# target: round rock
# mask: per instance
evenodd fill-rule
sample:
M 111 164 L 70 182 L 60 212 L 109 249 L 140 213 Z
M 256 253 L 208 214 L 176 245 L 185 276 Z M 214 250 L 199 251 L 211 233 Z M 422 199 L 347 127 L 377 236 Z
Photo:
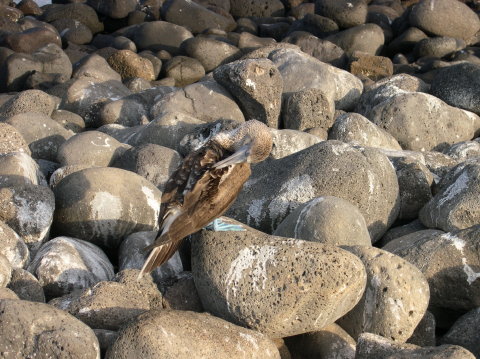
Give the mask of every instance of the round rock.
M 365 23 L 367 16 L 367 2 L 363 0 L 356 0 L 352 1 L 348 0 L 315 0 L 315 12 L 316 14 L 330 18 L 336 22 L 341 28 L 347 28 L 363 24 Z
M 0 221 L 0 253 L 7 258 L 13 268 L 22 268 L 26 266 L 30 258 L 28 248 L 22 239 L 18 235 L 15 231 L 14 231 L 4 222 Z
M 190 57 L 184 56 L 176 56 L 166 62 L 164 67 L 165 75 L 175 79 L 175 86 L 182 87 L 190 84 L 196 82 L 205 76 L 205 70 L 202 64 L 196 59 Z
M 135 173 L 115 168 L 89 168 L 71 174 L 58 183 L 54 190 L 56 202 L 56 208 L 53 226 L 56 233 L 83 239 L 110 248 L 116 248 L 124 237 L 134 232 L 157 230 L 161 192 L 150 182 Z
M 0 106 L 0 116 L 7 117 L 11 117 L 21 113 L 34 112 L 49 116 L 50 116 L 56 106 L 55 99 L 51 96 L 44 92 L 39 90 L 25 90 L 15 95 L 10 99 Z
M 204 230 L 192 242 L 192 270 L 196 286 L 205 310 L 227 320 L 256 330 L 275 338 L 284 337 L 317 330 L 332 323 L 353 308 L 360 298 L 364 289 L 366 276 L 361 261 L 353 255 L 336 246 L 272 236 L 246 227 L 245 231 L 214 232 Z
M 12 290 L 18 297 L 20 299 L 35 302 L 45 303 L 45 294 L 42 286 L 36 277 L 31 273 L 26 270 L 19 268 L 15 268 L 12 273 L 12 276 L 8 288 Z
M 96 359 L 100 357 L 100 350 L 97 338 L 92 330 L 86 325 L 69 314 L 46 304 L 19 300 L 1 300 L 0 305 L 0 346 L 4 353 L 14 353 L 22 358 L 35 357 L 67 357 L 83 359 Z
M 0 187 L 14 187 L 21 186 L 24 184 L 32 184 L 36 185 L 45 183 L 45 179 L 40 171 L 38 164 L 27 154 L 23 152 L 10 152 L 12 153 L 0 154 Z
M 31 152 L 25 140 L 20 132 L 14 127 L 6 123 L 0 122 L 0 153 L 3 154 L 14 152 L 22 152 L 28 155 L 31 155 Z
M 87 288 L 102 280 L 108 280 L 112 279 L 114 275 L 113 266 L 101 249 L 91 243 L 79 239 L 66 237 L 58 237 L 49 241 L 39 249 L 32 261 L 29 265 L 28 270 L 36 275 L 39 279 L 40 283 L 44 288 L 46 295 L 52 297 L 60 296 L 77 290 Z
M 155 80 L 155 75 L 153 65 L 150 60 L 140 56 L 134 52 L 130 50 L 119 50 L 110 56 L 107 61 L 111 67 L 121 75 L 122 80 L 139 77 L 150 81 Z
M 329 196 L 318 197 L 300 205 L 281 222 L 275 231 L 274 235 L 336 245 L 338 246 L 347 245 L 363 245 L 367 246 L 371 245 L 371 240 L 364 217 L 357 208 L 349 202 L 340 198 Z

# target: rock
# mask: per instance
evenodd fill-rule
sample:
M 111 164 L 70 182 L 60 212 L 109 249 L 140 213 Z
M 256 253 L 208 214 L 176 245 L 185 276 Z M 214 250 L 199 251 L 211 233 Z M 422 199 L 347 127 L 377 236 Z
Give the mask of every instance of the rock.
M 100 329 L 117 330 L 128 322 L 133 320 L 142 313 L 149 310 L 150 306 L 146 297 L 139 295 L 138 291 L 133 291 L 125 285 L 117 282 L 102 281 L 97 283 L 90 288 L 85 289 L 76 297 L 72 301 L 68 300 L 64 304 L 60 302 L 59 306 L 92 328 Z
M 348 335 L 341 327 L 334 323 L 323 328 L 317 331 L 286 338 L 286 343 L 288 347 L 292 352 L 300 354 L 304 357 L 308 357 L 348 359 L 353 359 L 355 356 L 355 349 L 356 345 L 355 340 Z
M 366 23 L 367 11 L 367 2 L 361 0 L 349 1 L 341 0 L 343 1 L 327 0 L 315 0 L 315 13 L 332 19 L 342 28 L 348 28 Z
M 479 306 L 480 276 L 476 271 L 480 264 L 477 254 L 478 250 L 478 237 L 480 226 L 476 225 L 466 229 L 445 233 L 431 230 L 418 232 L 395 239 L 382 248 L 402 257 L 420 269 L 428 281 L 431 295 L 430 306 L 455 310 L 469 310 Z
M 480 223 L 480 206 L 477 200 L 480 189 L 480 162 L 477 157 L 476 159 L 468 160 L 458 165 L 448 172 L 442 179 L 438 186 L 437 194 L 421 209 L 419 217 L 423 224 L 430 228 L 439 228 L 445 231 L 449 231 L 467 228 Z
M 176 56 L 166 62 L 164 68 L 166 76 L 170 77 L 175 79 L 175 85 L 178 87 L 182 87 L 196 82 L 205 76 L 205 70 L 201 62 L 196 59 L 190 57 L 184 56 Z
M 154 144 L 147 144 L 134 147 L 126 151 L 113 162 L 112 167 L 121 168 L 138 174 L 151 182 L 158 188 L 163 191 L 164 186 L 170 176 L 177 168 L 181 164 L 182 160 L 181 156 L 175 151 L 166 147 L 161 146 Z
M 9 118 L 6 122 L 18 130 L 29 146 L 33 158 L 55 161 L 59 147 L 69 138 L 72 136 L 72 133 L 46 115 L 40 113 L 28 112 L 18 114 Z
M 62 166 L 81 165 L 87 165 L 91 167 L 106 167 L 112 164 L 116 158 L 122 155 L 128 148 L 128 147 L 110 136 L 98 131 L 87 131 L 75 135 L 66 141 L 59 147 L 56 158 L 58 163 Z
M 327 196 L 323 197 L 318 197 L 300 205 L 281 222 L 275 231 L 274 235 L 336 245 L 337 246 L 361 245 L 370 246 L 371 242 L 370 236 L 364 219 L 358 208 L 347 201 L 333 196 Z
M 169 93 L 159 99 L 156 99 L 153 105 L 150 109 L 150 117 L 155 118 L 161 114 L 182 112 L 204 122 L 211 122 L 222 119 L 227 120 L 231 119 L 241 123 L 245 120 L 242 112 L 231 94 L 221 85 L 212 79 L 195 83 L 187 86 L 177 91 Z M 157 144 L 163 145 L 161 142 Z
M 135 0 L 121 0 L 123 1 L 115 0 L 88 0 L 87 3 L 89 5 L 99 13 L 107 16 L 114 19 L 121 19 L 127 17 L 129 13 L 135 10 L 138 4 Z
M 172 1 L 166 2 L 162 10 L 162 15 L 166 21 L 188 28 L 192 33 L 197 34 L 209 29 L 215 28 L 227 31 L 235 30 L 236 24 L 232 16 L 226 11 L 221 13 L 214 7 L 211 9 L 203 4 L 194 2 L 187 0 L 174 0 Z
M 12 33 L 6 34 L 3 38 L 3 42 L 10 48 L 16 52 L 21 53 L 32 53 L 44 46 L 50 43 L 53 43 L 61 48 L 61 40 L 59 35 L 53 27 L 53 32 L 50 28 L 44 27 L 33 27 L 21 32 Z
M 355 358 L 360 359 L 368 359 L 373 357 L 379 359 L 395 358 L 397 359 L 418 358 L 435 359 L 433 358 L 452 359 L 474 359 L 474 356 L 467 350 L 459 346 L 451 345 L 446 345 L 427 347 L 421 347 L 411 344 L 401 344 L 387 339 L 381 336 L 369 333 L 364 333 L 359 338 Z
M 11 153 L 0 154 L 0 187 L 14 187 L 21 186 L 24 184 L 31 184 L 35 185 L 42 184 L 46 184 L 43 175 L 40 171 L 38 164 L 27 154 L 23 152 L 9 152 Z
M 425 164 L 429 170 L 430 170 L 434 177 L 435 184 L 438 184 L 440 181 L 457 163 L 454 159 L 447 155 L 439 152 L 433 151 L 428 151 L 423 153 L 424 158 L 425 160 Z
M 152 21 L 150 22 L 145 22 L 137 26 L 135 25 L 125 36 L 133 40 L 135 43 L 139 51 L 146 50 L 156 51 L 165 50 L 174 56 L 179 54 L 180 45 L 183 41 L 193 37 L 192 33 L 184 27 L 164 21 Z
M 137 54 L 144 58 L 149 60 L 152 63 L 154 71 L 154 78 L 157 79 L 160 74 L 160 72 L 162 68 L 162 60 L 152 52 L 147 50 L 146 50 L 139 53 Z M 151 86 L 146 87 L 149 88 L 153 86 Z M 148 84 L 151 82 L 147 82 Z M 132 81 L 133 79 L 129 80 Z
M 152 280 L 151 276 L 145 276 L 140 279 L 137 278 L 141 270 L 133 269 L 126 269 L 118 271 L 114 279 L 114 281 L 126 286 L 131 292 L 136 292 L 138 296 L 142 296 L 145 297 L 149 304 L 150 309 L 159 309 L 163 308 L 163 297 L 156 284 Z
M 81 132 L 85 130 L 85 122 L 82 117 L 72 112 L 64 110 L 55 110 L 51 115 L 52 119 L 60 124 L 65 128 L 75 133 Z
M 97 338 L 90 328 L 69 314 L 46 304 L 19 300 L 7 300 L 0 301 L 0 345 L 4 353 L 14 353 L 22 358 L 35 357 L 64 357 L 94 359 L 100 357 L 100 350 Z
M 381 56 L 376 56 L 368 54 L 362 54 L 356 53 L 352 55 L 353 59 L 350 63 L 350 72 L 355 75 L 361 77 L 365 77 L 371 80 L 376 81 L 381 80 L 379 79 L 387 78 L 393 75 L 393 64 L 390 58 Z
M 276 40 L 272 38 L 268 38 L 256 36 L 248 32 L 241 32 L 238 37 L 238 42 L 237 46 L 243 52 L 248 54 L 248 52 L 258 49 L 263 47 L 272 45 L 276 43 Z M 244 19 L 246 18 L 241 18 Z
M 267 17 L 284 16 L 284 6 L 281 0 L 260 0 L 252 2 L 246 3 L 241 0 L 231 0 L 230 3 L 231 7 L 230 12 L 235 18 L 252 16 L 257 17 Z
M 198 312 L 204 312 L 202 304 L 194 283 L 193 277 L 191 272 L 183 272 L 177 279 L 177 281 L 165 288 L 165 293 L 163 299 L 163 304 L 166 309 L 184 310 Z
M 403 149 L 417 151 L 440 150 L 447 145 L 473 138 L 476 129 L 473 121 L 475 114 L 450 106 L 432 95 L 416 92 L 400 93 L 377 105 L 366 115 L 371 121 L 388 132 L 395 137 Z
M 96 53 L 108 59 L 110 51 L 110 55 L 115 52 L 113 49 L 122 50 L 129 50 L 133 52 L 137 53 L 137 48 L 134 42 L 128 38 L 120 35 L 116 36 L 105 34 L 97 34 L 92 41 L 91 45 L 99 49 Z
M 479 87 L 480 65 L 469 63 L 462 63 L 450 66 L 437 70 L 431 84 L 430 92 L 435 96 L 441 99 L 452 106 L 462 108 L 480 115 L 480 98 Z
M 7 299 L 19 299 L 17 295 L 13 291 L 8 288 L 0 288 L 0 300 Z
M 100 82 L 90 77 L 83 76 L 77 79 L 73 79 L 64 84 L 57 86 L 49 91 L 57 93 L 63 98 L 59 108 L 73 112 L 81 116 L 84 120 L 87 127 L 91 127 L 95 122 L 99 107 L 105 102 L 114 99 L 122 98 L 131 94 L 130 90 L 123 85 L 120 81 L 110 80 L 104 82 Z
M 326 40 L 332 42 L 344 50 L 348 57 L 357 51 L 371 55 L 378 55 L 380 52 L 385 42 L 385 36 L 380 26 L 371 23 L 355 26 L 326 37 Z
M 283 122 L 283 126 L 288 129 L 299 130 L 304 130 L 318 127 L 328 131 L 334 122 L 334 115 L 335 107 L 331 98 L 324 93 L 321 89 L 315 88 L 309 88 L 294 93 L 286 99 L 283 105 L 282 114 Z
M 281 41 L 298 45 L 302 51 L 314 57 L 323 62 L 328 63 L 339 68 L 345 68 L 348 59 L 343 49 L 331 42 L 317 37 L 308 32 L 302 31 L 294 31 Z
M 178 151 L 180 146 L 180 142 L 184 136 L 190 133 L 198 126 L 204 124 L 204 122 L 188 114 L 181 112 L 172 112 L 161 112 L 157 117 L 146 125 L 140 126 L 136 131 L 129 135 L 127 142 L 133 146 L 138 146 L 149 143 L 164 146 Z M 238 109 L 240 113 L 242 112 Z
M 472 158 L 480 157 L 480 141 L 463 141 L 465 142 L 460 142 L 453 145 L 446 151 L 446 155 L 450 157 L 459 162 L 462 162 L 468 159 Z
M 143 78 L 150 81 L 155 80 L 155 75 L 153 65 L 151 61 L 147 59 L 140 56 L 134 52 L 130 50 L 118 50 L 109 57 L 107 61 L 112 68 L 120 74 L 123 80 L 136 77 Z
M 429 289 L 427 281 L 420 270 L 402 258 L 378 248 L 363 246 L 354 246 L 345 248 L 361 258 L 367 273 L 367 285 L 362 298 L 357 305 L 337 322 L 343 328 L 356 340 L 361 333 L 368 332 L 390 338 L 395 341 L 404 342 L 413 334 L 414 330 L 424 315 L 429 303 Z
M 21 10 L 23 14 L 28 15 L 36 15 L 34 16 L 42 15 L 43 11 L 42 10 L 37 4 L 35 1 L 31 0 L 23 0 L 19 2 L 17 6 L 19 10 Z
M 425 33 L 416 27 L 409 27 L 404 31 L 396 36 L 391 42 L 387 44 L 385 49 L 388 54 L 394 55 L 399 53 L 406 54 L 412 52 L 415 45 L 420 41 L 429 37 Z
M 356 148 L 338 141 L 324 141 L 282 159 L 271 161 L 265 161 L 255 166 L 253 173 L 227 215 L 268 233 L 274 230 L 283 219 L 298 206 L 316 197 L 329 195 L 342 198 L 357 206 L 364 217 L 373 242 L 378 240 L 395 219 L 398 212 L 398 183 L 394 170 L 386 156 L 371 148 Z
M 5 154 L 18 152 L 28 154 L 26 155 L 31 155 L 31 152 L 25 140 L 19 131 L 14 127 L 8 124 L 9 123 L 0 122 L 0 153 Z
M 48 116 L 50 116 L 56 105 L 54 98 L 53 98 L 44 92 L 39 90 L 28 90 L 18 93 L 9 100 L 0 106 L 0 116 L 9 118 L 19 114 L 31 112 L 39 113 Z
M 202 64 L 206 72 L 212 71 L 221 65 L 229 63 L 238 59 L 242 54 L 239 48 L 224 41 L 220 41 L 206 36 L 196 36 L 198 37 L 188 39 L 183 42 L 181 46 L 182 49 L 188 56 L 197 60 Z
M 148 245 L 153 243 L 157 236 L 157 231 L 151 231 L 147 232 L 135 232 L 126 237 L 122 242 L 119 249 L 119 270 L 136 269 L 140 270 L 143 266 L 149 253 L 144 250 Z M 184 270 L 180 256 L 177 251 L 165 264 L 156 268 L 152 271 L 151 275 L 155 282 L 160 284 L 173 278 L 176 278 Z
M 480 21 L 474 12 L 466 4 L 457 2 L 452 0 L 423 0 L 413 7 L 409 17 L 410 24 L 419 28 L 426 32 L 439 36 L 446 36 L 468 40 L 480 29 Z
M 104 329 L 93 329 L 94 332 L 99 342 L 102 357 L 104 357 L 106 352 L 110 346 L 114 343 L 118 336 L 118 332 Z
M 382 102 L 387 101 L 393 96 L 407 92 L 426 92 L 429 88 L 427 84 L 419 78 L 406 74 L 395 74 L 397 75 L 377 81 L 374 85 L 367 87 L 361 96 L 356 106 L 355 111 L 365 116 L 377 105 L 381 104 Z
M 28 264 L 30 257 L 28 248 L 22 239 L 18 235 L 15 231 L 14 231 L 5 223 L 0 221 L 0 254 L 6 257 L 6 258 L 10 263 L 13 268 L 23 268 Z
M 328 136 L 329 140 L 337 140 L 354 145 L 381 148 L 389 150 L 397 151 L 402 149 L 398 142 L 392 135 L 376 125 L 363 116 L 357 113 L 346 113 L 337 117 L 330 130 Z
M 36 275 L 44 289 L 47 296 L 54 297 L 70 293 L 76 290 L 81 290 L 93 286 L 94 284 L 103 280 L 112 280 L 114 273 L 112 265 L 102 250 L 96 246 L 80 239 L 67 237 L 56 237 L 41 247 L 29 265 L 28 270 Z
M 131 172 L 114 168 L 89 168 L 71 174 L 58 183 L 54 189 L 56 204 L 55 216 L 53 226 L 55 233 L 82 239 L 109 248 L 116 248 L 125 237 L 134 232 L 157 230 L 161 192 L 152 184 L 140 176 Z
M 37 278 L 32 274 L 26 270 L 19 268 L 15 268 L 12 273 L 12 276 L 8 287 L 17 295 L 19 299 L 35 302 L 45 303 L 45 294 L 42 286 L 39 282 Z
M 433 176 L 427 168 L 420 162 L 406 158 L 394 158 L 392 162 L 396 170 L 399 185 L 400 195 L 400 209 L 398 217 L 398 220 L 413 220 L 418 217 L 418 215 L 423 206 L 432 198 L 431 186 L 433 182 Z
M 3 288 L 7 286 L 10 281 L 12 273 L 12 266 L 8 258 L 4 256 L 4 255 L 0 253 L 0 288 Z
M 117 339 L 107 352 L 106 358 L 132 358 L 141 356 L 146 359 L 169 357 L 183 359 L 201 356 L 208 357 L 215 357 L 219 359 L 235 358 L 243 356 L 250 358 L 281 358 L 273 342 L 260 333 L 234 325 L 228 322 L 205 313 L 197 313 L 185 311 L 165 310 L 153 310 L 141 315 L 135 320 L 127 325 L 121 330 Z
M 381 249 L 386 244 L 395 239 L 418 231 L 427 230 L 427 227 L 424 226 L 419 219 L 410 222 L 409 223 L 393 227 L 392 227 L 386 232 L 382 238 L 378 243 L 378 245 Z
M 322 90 L 328 98 L 334 100 L 335 104 L 335 109 L 342 110 L 347 110 L 353 107 L 363 91 L 363 85 L 359 79 L 345 71 L 324 63 L 300 51 L 292 49 L 282 49 L 271 52 L 268 57 L 278 68 L 283 79 L 283 93 L 287 97 L 295 92 L 306 89 L 315 88 Z M 298 68 L 303 68 L 299 74 Z
M 92 41 L 93 35 L 89 27 L 82 23 L 68 18 L 55 20 L 52 24 L 58 31 L 63 41 L 67 42 L 71 42 L 78 45 L 87 44 Z
M 262 59 L 252 60 L 248 59 L 246 60 L 239 60 L 222 66 L 216 69 L 213 74 L 215 80 L 228 89 L 241 105 L 245 114 L 247 120 L 254 119 L 258 120 L 273 128 L 278 128 L 278 120 L 281 108 L 281 97 L 283 85 L 281 74 L 275 65 L 269 59 Z
M 463 40 L 457 39 L 450 37 L 435 37 L 433 38 L 428 38 L 420 40 L 415 46 L 414 49 L 416 56 L 420 58 L 429 56 L 441 58 L 447 55 L 463 49 L 466 45 Z
M 436 333 L 435 335 L 436 328 L 436 324 L 434 315 L 431 312 L 427 311 L 422 319 L 416 327 L 414 332 L 407 342 L 413 344 L 424 347 L 429 346 L 436 346 Z
M 52 22 L 56 20 L 67 18 L 75 20 L 80 22 L 86 25 L 94 34 L 100 32 L 104 30 L 103 23 L 99 21 L 98 16 L 94 9 L 86 4 L 82 3 L 69 3 L 64 5 L 58 6 L 54 6 L 46 8 L 42 16 L 42 20 L 48 22 Z
M 477 335 L 480 329 L 480 308 L 475 308 L 463 315 L 454 323 L 450 329 L 439 341 L 443 344 L 452 344 L 460 346 L 468 350 L 478 358 L 480 355 L 480 344 Z
M 0 220 L 4 222 L 14 230 L 23 240 L 31 250 L 36 251 L 41 244 L 47 239 L 50 228 L 52 222 L 55 205 L 55 199 L 53 193 L 48 187 L 39 185 L 25 185 L 21 187 L 8 187 L 0 189 L 0 207 L 2 210 L 0 213 Z
M 72 78 L 79 79 L 83 77 L 90 78 L 99 82 L 114 81 L 121 81 L 122 79 L 120 74 L 111 68 L 106 59 L 96 54 L 92 54 L 82 58 L 80 62 L 77 63 L 74 70 L 72 74 Z
M 259 331 L 271 337 L 284 337 L 317 330 L 332 323 L 347 312 L 357 303 L 364 289 L 364 268 L 356 257 L 335 246 L 271 236 L 247 227 L 246 231 L 226 232 L 202 231 L 192 242 L 192 270 L 196 286 L 205 310 L 227 320 Z M 290 280 L 286 280 L 287 272 Z
M 317 143 L 321 142 L 321 138 L 315 135 L 301 131 L 285 129 L 283 130 L 279 130 L 271 129 L 273 141 L 273 145 L 272 150 L 270 154 L 270 158 L 277 159 L 285 157 L 309 147 Z

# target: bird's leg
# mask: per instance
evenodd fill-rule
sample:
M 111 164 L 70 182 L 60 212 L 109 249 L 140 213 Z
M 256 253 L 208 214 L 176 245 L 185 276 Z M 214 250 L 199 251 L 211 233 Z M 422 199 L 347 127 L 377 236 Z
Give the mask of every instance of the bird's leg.
M 206 225 L 205 229 L 215 231 L 244 231 L 246 230 L 243 226 L 231 223 L 228 223 L 220 218 L 218 218 Z

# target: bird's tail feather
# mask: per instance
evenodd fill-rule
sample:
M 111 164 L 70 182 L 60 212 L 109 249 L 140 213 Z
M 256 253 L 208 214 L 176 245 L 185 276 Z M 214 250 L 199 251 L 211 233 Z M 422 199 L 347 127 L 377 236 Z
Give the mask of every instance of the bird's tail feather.
M 160 266 L 171 258 L 178 248 L 180 244 L 180 241 L 167 241 L 162 244 L 155 246 L 152 250 L 144 264 L 138 276 L 137 280 L 139 280 L 147 273 L 149 273 L 158 266 Z
M 161 251 L 162 247 L 163 246 L 159 246 L 152 249 L 140 272 L 137 279 L 139 280 L 143 277 L 145 273 L 149 273 L 155 268 L 154 264 Z

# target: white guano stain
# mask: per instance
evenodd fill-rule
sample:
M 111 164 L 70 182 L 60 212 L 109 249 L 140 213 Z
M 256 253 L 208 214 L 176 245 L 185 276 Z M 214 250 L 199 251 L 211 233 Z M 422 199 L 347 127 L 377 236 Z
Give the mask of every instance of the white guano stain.
M 226 297 L 228 309 L 231 312 L 230 303 L 230 295 L 237 296 L 238 288 L 243 278 L 245 271 L 248 271 L 249 278 L 247 283 L 253 286 L 254 290 L 259 291 L 265 289 L 265 285 L 268 278 L 267 273 L 267 269 L 268 265 L 276 266 L 275 256 L 278 249 L 273 246 L 267 245 L 262 246 L 256 245 L 252 245 L 241 250 L 231 264 L 228 272 L 225 278 L 225 282 L 227 294 Z
M 314 199 L 307 203 L 301 211 L 299 215 L 295 224 L 294 231 L 294 238 L 297 239 L 299 238 L 299 233 L 304 224 L 305 219 L 312 207 L 325 200 L 325 197 L 319 197 Z
M 250 204 L 247 210 L 247 225 L 251 225 L 250 224 L 253 218 L 254 221 L 256 226 L 259 226 L 261 222 L 264 217 L 264 214 L 262 214 L 263 206 L 265 202 L 265 198 L 260 198 L 262 199 L 254 199 Z
M 468 265 L 464 250 L 466 243 L 464 240 L 450 233 L 442 234 L 441 238 L 451 241 L 453 246 L 461 253 L 462 257 L 463 270 L 467 276 L 466 280 L 470 286 L 475 280 L 480 279 L 480 272 L 476 272 Z
M 470 179 L 467 172 L 462 172 L 459 176 L 445 191 L 443 195 L 439 200 L 437 205 L 438 207 L 442 206 L 445 202 L 447 202 L 453 199 L 469 186 L 468 185 Z
M 155 197 L 153 190 L 145 186 L 142 186 L 141 190 L 145 195 L 147 200 L 147 204 L 154 210 L 154 214 L 155 218 L 158 218 L 160 209 L 160 203 Z
M 247 86 L 251 88 L 254 90 L 256 90 L 256 85 L 254 81 L 250 79 L 246 79 L 246 83 L 245 81 L 246 86 Z

